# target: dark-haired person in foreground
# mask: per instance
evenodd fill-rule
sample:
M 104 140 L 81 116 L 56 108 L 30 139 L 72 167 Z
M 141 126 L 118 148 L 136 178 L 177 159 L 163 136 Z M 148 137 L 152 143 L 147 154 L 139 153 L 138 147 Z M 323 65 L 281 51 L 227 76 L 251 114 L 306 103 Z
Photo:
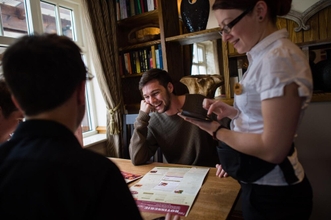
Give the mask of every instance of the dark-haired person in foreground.
M 221 101 L 205 99 L 203 105 L 209 114 L 213 112 L 218 115 L 218 119 L 225 117 L 231 118 L 231 130 L 221 128 L 218 122 L 206 123 L 186 119 L 195 124 L 222 142 L 220 149 L 220 161 L 224 170 L 231 176 L 240 181 L 241 189 L 243 216 L 245 220 L 284 220 L 296 219 L 308 220 L 312 210 L 312 189 L 303 167 L 299 161 L 297 149 L 293 143 L 302 118 L 312 96 L 312 78 L 308 60 L 300 48 L 288 39 L 288 33 L 286 29 L 277 30 L 276 17 L 286 15 L 291 9 L 292 0 L 266 0 L 262 1 L 254 0 L 215 0 L 212 7 L 220 28 L 220 33 L 224 42 L 232 44 L 238 53 L 247 55 L 249 63 L 248 69 L 238 84 L 233 106 L 228 105 Z
M 85 109 L 85 84 L 88 77 L 85 65 L 82 60 L 80 48 L 67 37 L 53 34 L 24 36 L 6 50 L 2 62 L 5 79 L 13 95 L 13 100 L 17 107 L 24 113 L 25 121 L 20 123 L 11 139 L 0 146 L 0 211 L 2 219 L 138 219 L 142 218 L 133 198 L 117 166 L 107 158 L 82 148 L 74 134 L 84 115 Z
M 4 79 L 2 75 L 0 75 L 0 144 L 10 139 L 10 138 L 12 134 L 23 117 L 22 113 L 20 112 L 14 104 L 11 99 L 11 94 Z

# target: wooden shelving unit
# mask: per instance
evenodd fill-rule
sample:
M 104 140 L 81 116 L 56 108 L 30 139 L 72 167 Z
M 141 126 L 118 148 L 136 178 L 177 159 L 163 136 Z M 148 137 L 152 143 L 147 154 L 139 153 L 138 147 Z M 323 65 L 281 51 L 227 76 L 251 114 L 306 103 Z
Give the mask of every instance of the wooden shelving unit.
M 157 8 L 154 10 L 123 19 L 118 21 L 116 29 L 118 42 L 118 51 L 119 56 L 137 50 L 147 48 L 153 46 L 159 46 L 162 51 L 162 57 L 163 69 L 167 70 L 173 79 L 175 86 L 179 83 L 180 78 L 184 76 L 183 65 L 183 61 L 182 46 L 177 43 L 170 43 L 166 42 L 166 38 L 173 36 L 180 35 L 181 32 L 177 6 L 177 1 L 171 0 L 157 0 Z M 140 71 L 139 73 L 127 75 L 122 75 L 122 87 L 124 103 L 128 112 L 131 113 L 137 113 L 139 110 L 140 102 L 142 98 L 138 86 L 139 81 L 142 73 Z M 153 27 L 157 26 L 160 30 L 160 34 L 159 39 L 155 39 L 136 43 L 131 43 L 128 36 L 138 30 L 146 28 L 147 26 Z
M 209 40 L 213 40 L 220 39 L 221 37 L 219 33 L 218 34 L 219 28 L 212 28 L 214 29 L 209 29 L 192 33 L 188 33 L 171 37 L 166 38 L 166 42 L 177 42 L 181 44 L 182 45 L 188 45 L 200 42 Z

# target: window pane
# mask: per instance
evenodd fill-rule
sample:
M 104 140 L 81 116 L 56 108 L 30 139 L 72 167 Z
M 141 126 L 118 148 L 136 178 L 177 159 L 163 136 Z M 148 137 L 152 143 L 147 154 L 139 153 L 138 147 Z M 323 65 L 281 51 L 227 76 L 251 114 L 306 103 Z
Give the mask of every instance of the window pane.
M 83 119 L 81 123 L 82 130 L 83 134 L 85 132 L 92 131 L 92 125 L 91 116 L 92 112 L 90 111 L 91 107 L 90 102 L 90 94 L 89 85 L 90 81 L 88 80 L 86 81 L 85 96 L 85 104 L 86 102 L 85 110 L 85 114 Z M 86 66 L 86 57 L 83 53 L 82 58 Z
M 199 73 L 199 71 L 198 66 L 193 64 L 192 67 L 191 71 L 191 75 L 198 75 Z
M 199 47 L 198 48 L 198 54 L 197 52 L 198 56 L 198 63 L 200 63 L 204 62 L 203 55 L 204 51 L 203 48 Z
M 64 8 L 60 7 L 59 11 L 60 11 L 61 26 L 62 30 L 62 34 L 72 39 L 72 40 L 76 40 L 74 35 L 75 31 L 74 29 L 73 31 L 73 19 L 72 10 L 71 10 Z
M 90 110 L 88 95 L 90 94 L 88 94 L 88 90 L 86 87 L 86 99 L 85 114 L 83 119 L 81 123 L 82 131 L 83 132 L 91 131 L 92 130 L 91 125 L 91 118 L 90 113 L 89 109 Z
M 198 58 L 197 55 L 198 57 L 197 50 L 197 45 L 195 44 L 193 44 L 193 63 L 197 63 L 198 62 Z
M 23 0 L 0 0 L 1 18 L 1 22 L 0 35 L 3 36 L 16 38 L 24 35 L 28 33 L 26 13 L 25 12 L 25 1 Z
M 56 22 L 57 20 L 55 19 L 56 11 L 56 6 L 52 4 L 43 2 L 40 2 L 42 15 L 43 25 L 43 29 L 45 33 L 57 33 Z
M 207 74 L 206 67 L 204 66 L 199 66 L 199 74 Z

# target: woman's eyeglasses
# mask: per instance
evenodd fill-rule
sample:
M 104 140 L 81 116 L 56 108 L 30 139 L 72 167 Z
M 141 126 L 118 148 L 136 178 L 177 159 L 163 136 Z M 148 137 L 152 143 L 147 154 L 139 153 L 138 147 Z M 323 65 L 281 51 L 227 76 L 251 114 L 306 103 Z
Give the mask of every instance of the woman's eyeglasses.
M 247 9 L 241 14 L 236 18 L 233 20 L 228 24 L 223 27 L 219 32 L 219 33 L 222 37 L 225 32 L 225 34 L 229 34 L 233 26 L 237 24 L 243 17 L 251 11 L 254 7 L 251 7 Z

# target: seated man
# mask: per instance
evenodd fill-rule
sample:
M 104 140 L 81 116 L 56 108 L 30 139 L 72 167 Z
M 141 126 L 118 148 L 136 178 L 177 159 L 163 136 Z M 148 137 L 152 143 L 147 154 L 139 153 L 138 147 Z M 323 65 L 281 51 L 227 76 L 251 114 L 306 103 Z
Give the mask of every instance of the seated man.
M 173 93 L 174 87 L 171 79 L 169 75 L 166 71 L 159 69 L 151 69 L 143 74 L 139 83 L 139 88 L 142 93 L 144 99 L 141 103 L 139 114 L 134 124 L 134 128 L 129 147 L 131 160 L 134 165 L 138 165 L 146 163 L 154 155 L 159 147 L 168 163 L 174 163 L 191 165 L 210 166 L 215 166 L 219 161 L 216 147 L 218 143 L 207 133 L 187 122 L 176 114 L 182 109 L 206 115 L 207 111 L 202 108 L 202 102 L 205 97 L 199 94 L 189 94 L 177 96 Z
M 18 124 L 23 118 L 23 114 L 18 110 L 14 104 L 11 99 L 11 94 L 4 79 L 2 75 L 0 75 L 0 144 L 10 139 L 11 134 L 13 133 L 16 128 Z
M 139 219 L 143 219 L 118 167 L 110 160 L 96 153 L 82 148 L 74 134 L 80 124 L 85 112 L 85 87 L 87 76 L 87 71 L 81 56 L 81 49 L 67 37 L 53 34 L 24 36 L 6 50 L 2 62 L 5 79 L 12 93 L 15 105 L 24 113 L 25 121 L 20 123 L 11 139 L 0 146 L 0 211 L 2 219 Z

